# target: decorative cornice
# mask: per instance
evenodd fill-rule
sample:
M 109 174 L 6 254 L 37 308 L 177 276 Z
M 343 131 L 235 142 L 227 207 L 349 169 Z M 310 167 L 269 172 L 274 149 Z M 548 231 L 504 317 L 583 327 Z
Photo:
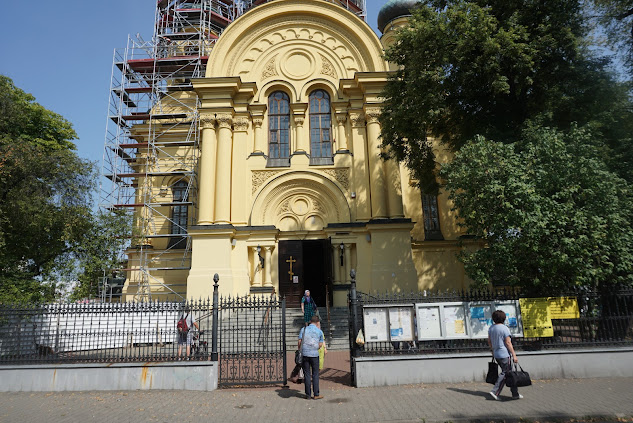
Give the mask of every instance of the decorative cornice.
M 245 117 L 238 117 L 233 120 L 233 124 L 234 130 L 235 131 L 243 132 L 248 130 L 249 119 Z
M 216 119 L 220 128 L 231 128 L 233 122 L 233 118 L 231 114 L 229 113 L 222 113 L 216 115 Z

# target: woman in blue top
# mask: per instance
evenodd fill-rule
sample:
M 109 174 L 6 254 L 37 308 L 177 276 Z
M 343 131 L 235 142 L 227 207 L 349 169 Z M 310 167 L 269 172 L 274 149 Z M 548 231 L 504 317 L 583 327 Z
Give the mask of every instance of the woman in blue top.
M 493 312 L 492 317 L 494 324 L 489 329 L 488 342 L 494 357 L 500 366 L 502 371 L 499 375 L 497 381 L 489 395 L 497 401 L 501 391 L 505 385 L 507 372 L 511 371 L 512 362 L 517 363 L 518 359 L 512 345 L 510 332 L 508 328 L 504 323 L 506 319 L 506 314 L 501 310 L 497 310 Z M 510 386 L 513 399 L 520 399 L 524 397 L 520 393 L 519 395 L 517 386 Z
M 313 299 L 310 294 L 310 290 L 305 290 L 304 295 L 301 300 L 301 308 L 304 315 L 304 325 L 307 326 L 309 325 L 312 317 L 316 312 L 317 307 Z

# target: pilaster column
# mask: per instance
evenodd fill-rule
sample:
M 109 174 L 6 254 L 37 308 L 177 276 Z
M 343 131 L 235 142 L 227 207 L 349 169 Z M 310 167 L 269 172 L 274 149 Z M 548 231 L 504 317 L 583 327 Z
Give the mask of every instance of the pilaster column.
M 230 223 L 231 199 L 231 165 L 232 143 L 232 134 L 231 127 L 233 118 L 231 113 L 220 113 L 216 117 L 219 129 L 216 168 L 215 216 L 215 223 Z
M 337 245 L 331 244 L 332 253 L 333 273 L 332 278 L 333 276 L 333 283 L 335 284 L 339 284 L 341 283 L 340 278 L 340 269 L 339 246 Z
M 262 134 L 263 116 L 253 116 L 254 136 L 254 140 L 253 153 L 258 154 L 267 154 L 266 143 L 265 137 Z
M 352 127 L 352 142 L 354 154 L 353 160 L 354 162 L 352 170 L 353 174 L 353 187 L 357 194 L 355 201 L 357 220 L 362 221 L 370 221 L 371 215 L 370 194 L 369 189 L 370 185 L 367 155 L 366 128 L 365 127 L 365 115 L 359 111 L 353 111 L 349 113 L 349 117 Z
M 264 286 L 268 287 L 273 285 L 272 284 L 271 271 L 271 266 L 272 262 L 271 259 L 272 255 L 272 251 L 274 247 L 270 246 L 263 247 L 263 248 L 265 252 L 265 265 L 264 282 Z
M 380 115 L 380 109 L 376 108 L 369 108 L 365 111 L 367 118 L 367 135 L 368 155 L 370 171 L 371 207 L 372 218 L 388 218 L 386 198 L 386 192 L 384 164 L 380 156 L 380 125 L 378 119 Z
M 247 224 L 248 191 L 244 189 L 247 185 L 247 168 L 242 164 L 248 155 L 248 140 L 249 116 L 236 116 L 233 120 L 233 143 L 232 162 L 231 197 L 231 222 L 238 225 Z
M 400 172 L 399 163 L 394 159 L 388 159 L 385 164 L 387 183 L 387 197 L 389 217 L 392 218 L 403 218 L 404 216 Z
M 261 269 L 259 255 L 257 251 L 257 247 L 249 247 L 249 251 L 251 255 L 252 259 L 252 272 L 253 276 L 252 287 L 262 287 L 262 274 L 264 271 L 264 269 Z
M 214 169 L 216 161 L 216 144 L 215 119 L 214 115 L 208 114 L 203 114 L 200 119 L 201 127 L 201 153 L 199 166 L 200 168 L 199 193 L 199 210 L 198 225 L 205 225 L 212 224 L 214 217 L 214 197 L 216 177 Z
M 347 117 L 345 113 L 336 113 L 337 129 L 337 151 L 345 151 L 349 149 L 345 132 L 345 124 L 347 120 Z
M 291 106 L 291 112 L 294 124 L 294 140 L 291 140 L 291 152 L 294 154 L 300 153 L 301 154 L 309 154 L 310 152 L 309 140 L 304 136 L 305 132 L 303 129 L 305 119 L 305 115 L 307 108 L 307 104 L 301 103 L 293 103 Z
M 345 249 L 344 252 L 344 270 L 342 279 L 342 283 L 346 283 L 351 269 L 351 249 L 353 244 L 344 244 Z

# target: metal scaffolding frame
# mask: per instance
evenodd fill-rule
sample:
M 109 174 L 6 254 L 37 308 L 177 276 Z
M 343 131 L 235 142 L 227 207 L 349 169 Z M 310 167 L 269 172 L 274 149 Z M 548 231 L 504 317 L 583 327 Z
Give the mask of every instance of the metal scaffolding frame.
M 161 295 L 170 300 L 183 299 L 186 294 L 186 281 L 167 283 L 155 274 L 191 269 L 191 240 L 187 233 L 187 226 L 196 224 L 197 168 L 199 154 L 199 100 L 191 84 L 191 79 L 204 77 L 209 54 L 220 34 L 234 19 L 268 0 L 159 0 L 156 5 L 154 31 L 151 41 L 129 37 L 126 48 L 114 51 L 103 161 L 100 206 L 107 209 L 133 209 L 136 232 L 127 251 L 128 259 L 127 272 L 126 295 L 133 300 L 150 300 Z M 365 0 L 329 0 L 346 8 L 364 19 L 365 15 Z M 173 211 L 175 207 L 187 207 L 187 222 L 174 219 Z M 174 199 L 169 191 L 178 183 L 186 185 L 182 198 Z

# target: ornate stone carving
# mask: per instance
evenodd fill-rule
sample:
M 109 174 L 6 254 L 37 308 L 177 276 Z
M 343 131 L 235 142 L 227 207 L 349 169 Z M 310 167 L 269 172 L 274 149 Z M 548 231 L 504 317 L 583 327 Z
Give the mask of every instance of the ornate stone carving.
M 263 183 L 280 172 L 281 171 L 269 171 L 252 171 L 252 193 L 255 193 Z
M 321 74 L 332 77 L 334 80 L 338 79 L 338 77 L 335 69 L 331 62 L 325 57 L 322 55 L 320 55 L 322 63 Z
M 285 213 L 289 213 L 291 212 L 290 203 L 290 199 L 286 199 L 280 206 L 279 209 L 279 213 L 281 214 Z
M 278 73 L 276 69 L 276 59 L 277 55 L 274 55 L 269 61 L 264 68 L 262 72 L 261 79 L 263 80 L 278 75 Z
M 202 128 L 205 129 L 214 129 L 216 120 L 214 115 L 210 114 L 204 114 L 200 116 L 200 123 Z
M 349 168 L 339 168 L 337 169 L 327 169 L 323 172 L 328 175 L 333 179 L 340 183 L 346 190 L 349 190 Z
M 303 115 L 293 115 L 293 117 L 294 121 L 297 126 L 302 127 L 304 123 L 305 119 L 305 116 Z
M 263 124 L 263 120 L 264 120 L 263 116 L 255 116 L 252 118 L 253 124 L 256 128 L 261 128 L 261 127 Z
M 244 117 L 237 117 L 237 118 L 233 120 L 233 123 L 234 131 L 239 131 L 244 132 L 242 131 L 247 131 L 249 122 L 248 118 Z
M 347 119 L 347 116 L 343 113 L 337 113 L 336 116 L 337 123 L 341 126 L 343 126 L 345 123 Z
M 369 123 L 378 123 L 378 119 L 381 113 L 381 109 L 379 108 L 369 108 L 365 110 L 365 112 L 368 124 Z
M 231 128 L 233 122 L 233 118 L 231 114 L 229 113 L 222 113 L 217 115 L 216 114 L 216 119 L 220 128 Z
M 365 115 L 362 113 L 355 112 L 349 114 L 351 122 L 353 127 L 363 127 L 365 124 Z

